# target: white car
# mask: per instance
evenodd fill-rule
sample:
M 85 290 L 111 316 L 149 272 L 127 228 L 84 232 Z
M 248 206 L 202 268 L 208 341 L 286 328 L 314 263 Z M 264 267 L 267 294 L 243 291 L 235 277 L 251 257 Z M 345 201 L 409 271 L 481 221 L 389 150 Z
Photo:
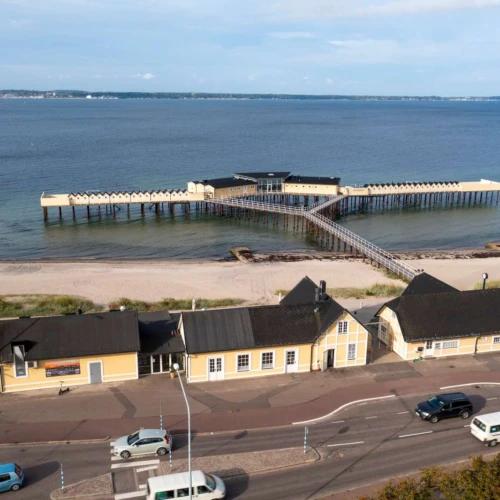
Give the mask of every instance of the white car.
M 142 429 L 130 435 L 121 437 L 115 441 L 113 451 L 114 455 L 127 459 L 133 456 L 139 455 L 156 454 L 162 456 L 170 452 L 172 445 L 172 437 L 166 430 L 152 429 Z

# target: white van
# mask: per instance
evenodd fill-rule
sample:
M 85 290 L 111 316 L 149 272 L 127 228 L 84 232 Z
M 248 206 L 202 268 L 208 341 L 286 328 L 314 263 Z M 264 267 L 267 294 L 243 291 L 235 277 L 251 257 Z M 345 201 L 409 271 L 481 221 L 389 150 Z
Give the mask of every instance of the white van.
M 493 413 L 476 416 L 472 421 L 470 426 L 472 435 L 485 444 L 491 446 L 496 446 L 500 440 L 500 412 Z
M 149 478 L 147 482 L 147 500 L 163 500 L 189 497 L 189 473 L 185 472 Z M 192 471 L 192 498 L 203 500 L 216 500 L 225 498 L 226 490 L 224 483 L 219 477 L 199 471 Z

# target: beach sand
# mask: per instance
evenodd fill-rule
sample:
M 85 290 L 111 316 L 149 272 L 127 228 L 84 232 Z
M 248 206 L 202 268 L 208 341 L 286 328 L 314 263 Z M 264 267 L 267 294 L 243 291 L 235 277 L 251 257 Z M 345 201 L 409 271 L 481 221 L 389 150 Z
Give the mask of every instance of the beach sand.
M 120 297 L 153 301 L 168 297 L 179 299 L 188 298 L 237 298 L 245 300 L 252 304 L 272 304 L 278 302 L 274 292 L 278 289 L 290 289 L 306 275 L 316 282 L 325 280 L 328 288 L 341 287 L 364 287 L 376 283 L 403 283 L 387 278 L 381 270 L 360 261 L 308 261 L 247 264 L 238 262 L 196 261 L 165 261 L 45 262 L 0 262 L 0 295 L 25 294 L 65 294 L 81 296 L 103 305 Z M 482 273 L 487 271 L 490 280 L 500 280 L 500 258 L 485 259 L 445 260 L 416 260 L 407 262 L 462 290 L 472 289 L 475 283 L 482 281 Z M 373 299 L 368 302 L 378 301 L 382 299 Z

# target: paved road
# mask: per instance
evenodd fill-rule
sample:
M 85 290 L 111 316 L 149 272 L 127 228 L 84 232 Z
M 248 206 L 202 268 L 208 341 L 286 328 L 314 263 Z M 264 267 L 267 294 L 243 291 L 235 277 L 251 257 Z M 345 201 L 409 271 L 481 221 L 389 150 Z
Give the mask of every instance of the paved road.
M 493 451 L 484 448 L 470 433 L 468 426 L 470 421 L 457 418 L 439 422 L 435 425 L 421 421 L 414 416 L 413 411 L 416 403 L 425 399 L 428 394 L 387 400 L 352 407 L 319 424 L 309 425 L 308 444 L 317 447 L 327 459 L 312 465 L 249 477 L 242 476 L 228 480 L 228 498 L 260 499 L 299 499 L 314 498 L 376 481 L 388 477 L 413 471 L 424 466 L 466 459 L 472 453 L 483 453 Z M 42 446 L 19 448 L 0 448 L 0 462 L 16 461 L 25 469 L 28 480 L 22 496 L 23 500 L 47 498 L 50 492 L 60 486 L 59 460 L 64 464 L 66 484 L 107 472 L 120 461 L 111 461 L 109 442 L 95 445 L 63 445 L 54 447 Z M 303 444 L 304 426 L 291 426 L 280 428 L 243 432 L 193 436 L 193 457 L 299 446 Z M 500 388 L 467 389 L 477 411 L 500 411 Z M 187 435 L 175 436 L 173 459 L 187 457 Z M 136 461 L 149 460 L 156 457 L 145 457 Z M 6 500 L 12 495 L 7 493 Z

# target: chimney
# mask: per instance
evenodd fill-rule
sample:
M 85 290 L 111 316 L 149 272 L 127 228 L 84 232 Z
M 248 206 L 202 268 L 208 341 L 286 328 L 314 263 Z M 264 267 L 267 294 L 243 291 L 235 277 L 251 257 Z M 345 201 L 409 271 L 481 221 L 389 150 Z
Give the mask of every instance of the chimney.
M 315 290 L 315 294 L 314 303 L 318 303 L 320 300 L 320 288 L 317 288 L 316 286 Z
M 320 300 L 326 300 L 326 294 L 327 296 L 326 289 L 326 281 L 322 280 L 320 282 Z

